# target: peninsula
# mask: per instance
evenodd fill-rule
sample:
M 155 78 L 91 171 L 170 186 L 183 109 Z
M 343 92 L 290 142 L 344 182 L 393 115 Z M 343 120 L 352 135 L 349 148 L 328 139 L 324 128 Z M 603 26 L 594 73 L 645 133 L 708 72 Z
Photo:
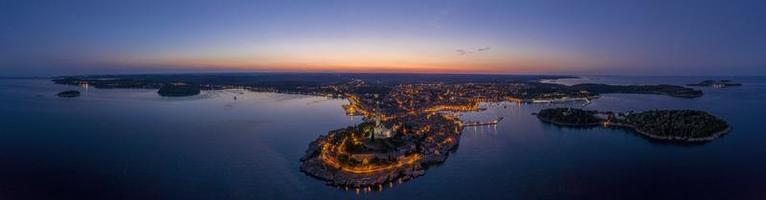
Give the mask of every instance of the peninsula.
M 723 120 L 716 117 L 706 112 L 690 110 L 663 110 L 639 112 L 638 113 L 630 112 L 618 113 L 587 110 L 572 108 L 550 108 L 542 110 L 536 115 L 541 121 L 561 126 L 577 126 L 581 127 L 594 126 L 603 126 L 607 127 L 611 126 L 627 128 L 633 130 L 638 133 L 653 139 L 683 142 L 703 142 L 710 141 L 726 133 L 730 130 L 730 126 Z
M 454 113 L 479 111 L 481 102 L 551 103 L 570 101 L 590 101 L 602 94 L 617 93 L 651 94 L 685 98 L 695 98 L 703 95 L 701 91 L 680 86 L 668 85 L 638 85 L 620 86 L 600 84 L 582 84 L 570 86 L 537 82 L 542 79 L 572 78 L 565 76 L 477 75 L 441 74 L 335 74 L 257 73 L 253 74 L 191 74 L 169 75 L 116 75 L 60 77 L 53 80 L 56 84 L 79 85 L 85 84 L 98 88 L 136 88 L 157 89 L 160 95 L 198 94 L 200 90 L 213 90 L 237 88 L 253 91 L 313 95 L 347 99 L 349 103 L 342 107 L 348 115 L 363 116 L 364 122 L 354 126 L 330 131 L 309 144 L 300 166 L 301 171 L 335 186 L 368 190 L 382 189 L 383 185 L 407 180 L 423 175 L 430 165 L 445 162 L 449 154 L 458 145 L 462 129 L 467 126 L 492 125 L 497 123 L 501 118 L 485 122 L 463 122 Z
M 332 185 L 356 188 L 369 188 L 380 189 L 383 184 L 404 181 L 423 175 L 427 166 L 445 161 L 450 150 L 455 148 L 460 138 L 461 122 L 455 117 L 448 115 L 441 115 L 432 113 L 423 115 L 408 115 L 382 121 L 380 117 L 352 127 L 330 131 L 326 136 L 322 136 L 310 144 L 305 156 L 301 159 L 302 163 L 300 169 L 307 174 L 326 181 Z

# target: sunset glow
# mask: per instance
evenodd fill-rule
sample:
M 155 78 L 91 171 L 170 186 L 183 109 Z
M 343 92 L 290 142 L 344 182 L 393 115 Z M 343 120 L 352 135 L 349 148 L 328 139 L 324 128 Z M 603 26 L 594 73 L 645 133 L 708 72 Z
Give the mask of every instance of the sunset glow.
M 157 2 L 126 1 L 117 3 L 55 2 L 45 3 L 25 2 L 3 3 L 1 28 L 0 64 L 8 74 L 29 75 L 49 75 L 65 73 L 109 73 L 217 71 L 362 72 L 580 74 L 621 74 L 668 75 L 692 72 L 699 74 L 741 74 L 764 73 L 764 36 L 762 4 L 725 4 L 717 2 L 667 2 L 663 5 L 642 1 L 621 3 L 608 1 L 586 5 L 576 2 L 547 3 L 531 1 L 259 1 L 228 3 L 214 3 L 209 1 Z
M 762 120 L 766 107 L 766 1 L 739 0 L 0 0 L 0 189 L 0 200 L 9 199 L 405 199 L 451 200 L 504 199 L 765 199 L 766 158 Z

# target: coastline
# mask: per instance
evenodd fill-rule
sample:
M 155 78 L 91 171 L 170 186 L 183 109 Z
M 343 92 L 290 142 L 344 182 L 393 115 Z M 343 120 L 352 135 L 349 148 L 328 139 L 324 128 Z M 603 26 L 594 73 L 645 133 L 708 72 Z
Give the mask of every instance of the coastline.
M 725 129 L 714 133 L 709 136 L 696 138 L 673 136 L 663 136 L 657 135 L 644 131 L 638 129 L 633 126 L 627 124 L 621 123 L 617 123 L 604 121 L 595 123 L 584 123 L 580 124 L 574 123 L 568 123 L 560 122 L 545 118 L 538 115 L 537 116 L 538 119 L 544 122 L 560 126 L 571 127 L 589 127 L 604 126 L 608 127 L 612 126 L 616 127 L 630 130 L 635 132 L 643 136 L 653 139 L 665 141 L 695 142 L 708 142 L 713 140 L 730 132 L 732 128 L 730 125 Z
M 708 142 L 713 140 L 717 138 L 730 132 L 732 128 L 729 126 L 725 129 L 714 133 L 709 136 L 696 138 L 683 137 L 671 136 L 663 136 L 655 135 L 645 131 L 640 130 L 632 126 L 626 124 L 618 123 L 614 123 L 606 122 L 606 126 L 614 126 L 623 128 L 627 128 L 636 132 L 642 135 L 653 139 L 671 141 L 697 142 Z
M 383 184 L 401 183 L 424 175 L 426 170 L 431 166 L 444 163 L 451 152 L 457 148 L 464 127 L 458 122 L 446 119 L 445 123 L 449 123 L 451 127 L 447 128 L 445 134 L 438 134 L 432 130 L 422 133 L 427 137 L 436 137 L 431 140 L 411 141 L 413 146 L 410 152 L 406 151 L 396 156 L 395 162 L 381 165 L 372 164 L 365 166 L 350 166 L 343 162 L 343 158 L 335 148 L 333 142 L 340 138 L 348 138 L 351 130 L 341 129 L 332 130 L 326 135 L 321 136 L 309 144 L 309 148 L 305 151 L 305 155 L 300 160 L 300 171 L 312 177 L 322 180 L 328 185 L 356 189 L 364 189 L 368 191 L 376 187 L 382 190 Z M 343 154 L 349 155 L 347 152 Z

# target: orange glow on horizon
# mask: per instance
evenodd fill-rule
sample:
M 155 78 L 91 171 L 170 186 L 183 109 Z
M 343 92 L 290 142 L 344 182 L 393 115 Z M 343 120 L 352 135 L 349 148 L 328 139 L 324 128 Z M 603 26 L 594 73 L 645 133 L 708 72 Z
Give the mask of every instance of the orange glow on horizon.
M 564 69 L 567 64 L 557 64 L 528 62 L 528 63 L 506 61 L 490 62 L 471 62 L 458 60 L 429 62 L 419 62 L 411 61 L 376 59 L 364 60 L 360 60 L 329 62 L 327 60 L 311 61 L 304 61 L 280 62 L 276 61 L 266 62 L 254 62 L 249 59 L 174 59 L 170 60 L 156 60 L 138 63 L 131 63 L 132 65 L 143 66 L 167 66 L 172 68 L 185 69 L 198 69 L 244 71 L 307 72 L 338 72 L 361 73 L 540 73 L 554 71 Z
M 462 65 L 458 66 L 429 66 L 425 65 L 389 66 L 368 66 L 334 65 L 279 65 L 265 66 L 255 65 L 235 66 L 216 64 L 205 64 L 192 63 L 188 64 L 164 64 L 162 65 L 180 69 L 217 70 L 228 71 L 226 70 L 237 71 L 253 71 L 276 72 L 327 72 L 350 73 L 444 73 L 448 74 L 453 73 L 481 74 L 486 73 L 538 73 L 550 71 L 553 68 L 541 67 L 503 67 Z M 545 71 L 539 69 L 546 69 Z
M 155 52 L 141 52 L 134 54 L 117 54 L 105 59 L 135 66 L 163 66 L 180 69 L 250 71 L 322 72 L 396 73 L 537 73 L 558 72 L 573 67 L 591 66 L 596 59 L 576 53 L 550 50 L 521 42 L 503 42 L 475 40 L 443 40 L 431 38 L 389 38 L 385 39 L 373 38 L 288 38 L 290 39 L 268 41 L 263 43 L 229 42 L 204 43 L 184 48 L 159 50 Z M 474 50 L 468 54 L 457 51 L 468 47 L 487 43 L 495 44 L 490 50 L 478 51 Z

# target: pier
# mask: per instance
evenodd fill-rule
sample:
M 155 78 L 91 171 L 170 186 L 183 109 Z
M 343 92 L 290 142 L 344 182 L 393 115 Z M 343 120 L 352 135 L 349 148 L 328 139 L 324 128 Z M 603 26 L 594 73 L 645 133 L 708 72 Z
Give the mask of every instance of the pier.
M 495 125 L 499 123 L 503 118 L 503 117 L 496 118 L 498 119 L 487 121 L 472 121 L 462 122 L 461 125 L 465 127 L 470 126 L 480 126 L 491 125 Z

